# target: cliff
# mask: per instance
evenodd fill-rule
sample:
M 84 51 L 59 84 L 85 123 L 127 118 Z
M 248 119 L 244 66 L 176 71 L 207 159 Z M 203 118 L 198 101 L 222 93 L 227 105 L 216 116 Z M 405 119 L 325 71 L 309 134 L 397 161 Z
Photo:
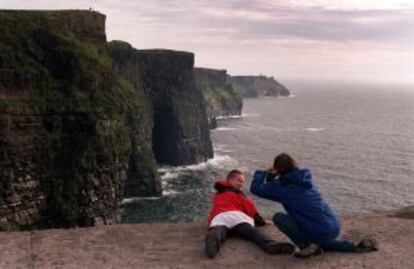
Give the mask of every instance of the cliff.
M 289 90 L 284 86 L 278 82 L 272 77 L 267 77 L 262 75 L 260 76 L 228 76 L 227 81 L 232 84 L 233 88 L 244 97 L 272 96 L 289 96 L 290 94 Z
M 108 44 L 109 49 L 114 60 L 114 65 L 117 72 L 127 79 L 138 89 L 145 94 L 152 104 L 151 109 L 151 124 L 152 128 L 148 128 L 147 137 L 151 136 L 151 139 L 147 139 L 147 144 L 152 141 L 152 149 L 157 163 L 171 165 L 181 165 L 192 164 L 204 161 L 213 156 L 212 147 L 209 132 L 205 104 L 200 90 L 195 88 L 193 71 L 194 57 L 192 53 L 167 50 L 137 50 L 127 43 L 120 41 L 113 41 Z
M 153 147 L 153 152 L 158 163 L 176 166 L 192 164 L 202 162 L 213 157 L 213 151 L 210 138 L 206 107 L 201 91 L 195 87 L 194 76 L 194 54 L 186 52 L 173 51 L 169 50 L 138 50 L 142 71 L 142 81 L 144 92 L 151 98 L 154 110 Z
M 88 226 L 103 223 L 107 224 L 117 222 L 119 205 L 123 195 L 123 187 L 128 175 L 127 164 L 134 158 L 133 151 L 137 129 L 141 120 L 146 118 L 149 103 L 130 82 L 115 75 L 113 71 L 112 60 L 107 52 L 104 27 L 105 16 L 96 12 L 82 11 L 0 11 L 0 205 L 0 230 L 9 230 L 31 228 Z M 144 127 L 151 125 L 144 120 Z
M 306 260 L 299 259 L 286 255 L 267 255 L 252 243 L 235 238 L 231 238 L 223 245 L 215 259 L 211 260 L 207 259 L 203 253 L 204 239 L 206 228 L 201 225 L 192 223 L 136 224 L 128 224 L 66 230 L 50 230 L 27 232 L 0 233 L 0 252 L 3 256 L 0 260 L 0 268 L 133 268 L 299 268 L 316 268 L 320 269 L 335 268 L 346 268 L 350 269 L 365 268 L 390 268 L 409 269 L 414 268 L 414 257 L 411 252 L 414 244 L 414 221 L 411 210 L 411 218 L 406 214 L 401 218 L 397 215 L 387 213 L 367 214 L 355 214 L 342 217 L 343 229 L 344 236 L 356 240 L 367 234 L 374 236 L 379 240 L 380 248 L 379 252 L 363 253 L 331 253 L 327 252 L 320 256 Z M 274 226 L 270 225 L 262 228 L 278 240 L 288 240 Z
M 125 185 L 125 197 L 150 196 L 162 195 L 160 180 L 156 172 L 156 161 L 152 149 L 153 141 L 152 137 L 154 125 L 153 107 L 151 99 L 145 94 L 143 84 L 143 72 L 138 51 L 127 43 L 118 41 L 113 41 L 107 44 L 109 53 L 113 60 L 113 69 L 115 73 L 131 83 L 140 99 L 145 106 L 143 113 L 138 117 L 132 113 L 129 118 L 129 124 L 132 128 L 131 140 L 132 152 L 129 161 L 128 170 L 127 174 L 128 178 Z
M 241 115 L 242 109 L 242 96 L 234 90 L 231 84 L 227 83 L 227 70 L 219 70 L 203 68 L 195 68 L 194 71 L 196 87 L 202 91 L 207 107 L 207 112 L 209 119 L 211 119 L 220 116 Z

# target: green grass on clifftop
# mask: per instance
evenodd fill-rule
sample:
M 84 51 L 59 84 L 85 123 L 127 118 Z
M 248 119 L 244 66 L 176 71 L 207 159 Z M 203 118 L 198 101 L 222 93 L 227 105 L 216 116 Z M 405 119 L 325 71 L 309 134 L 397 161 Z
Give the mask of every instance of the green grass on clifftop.
M 112 59 L 106 51 L 105 33 L 100 24 L 104 25 L 105 17 L 98 13 L 86 11 L 0 11 L 0 109 L 16 113 L 22 113 L 31 111 L 44 112 L 63 112 L 67 111 L 80 112 L 110 110 L 115 111 L 122 111 L 126 108 L 143 105 L 130 84 L 112 73 Z

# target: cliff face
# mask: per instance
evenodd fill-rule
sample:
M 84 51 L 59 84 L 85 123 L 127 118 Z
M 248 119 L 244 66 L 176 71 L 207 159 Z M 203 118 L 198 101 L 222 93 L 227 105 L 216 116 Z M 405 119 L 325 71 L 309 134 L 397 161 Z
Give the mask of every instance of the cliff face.
M 284 86 L 278 82 L 272 77 L 260 76 L 228 76 L 227 78 L 228 82 L 232 84 L 233 88 L 244 97 L 272 96 L 289 96 L 290 94 L 289 90 Z
M 46 11 L 0 11 L 0 197 L 0 231 L 30 227 L 62 227 L 83 226 L 116 222 L 120 200 L 123 196 L 123 184 L 127 176 L 127 163 L 130 158 L 132 130 L 128 121 L 145 117 L 146 106 L 141 102 L 132 84 L 112 74 L 112 60 L 106 52 L 104 25 L 105 16 L 95 12 L 79 11 L 50 12 Z
M 114 60 L 113 65 L 114 71 L 133 85 L 136 92 L 145 108 L 142 115 L 139 118 L 131 114 L 129 118 L 129 124 L 132 128 L 131 140 L 132 150 L 129 162 L 128 173 L 128 179 L 125 186 L 125 197 L 148 196 L 161 195 L 161 187 L 160 180 L 156 172 L 156 163 L 152 148 L 153 143 L 152 138 L 152 131 L 154 126 L 153 111 L 152 103 L 149 97 L 145 96 L 143 84 L 143 75 L 139 52 L 127 43 L 118 41 L 113 41 L 108 44 L 109 53 Z
M 139 52 L 142 69 L 143 86 L 144 90 L 152 100 L 154 110 L 153 149 L 157 162 L 161 164 L 174 165 L 184 165 L 198 163 L 213 157 L 213 151 L 210 138 L 208 122 L 205 104 L 201 91 L 195 87 L 194 76 L 194 56 L 192 53 L 164 50 L 140 50 Z
M 209 134 L 205 104 L 200 90 L 195 88 L 193 71 L 194 57 L 192 53 L 164 50 L 137 50 L 127 43 L 120 41 L 111 41 L 109 46 L 117 71 L 150 99 L 152 103 L 151 112 L 149 111 L 148 117 L 152 116 L 151 122 L 152 130 L 146 128 L 146 141 L 150 143 L 152 135 L 152 148 L 157 162 L 161 164 L 174 165 L 183 165 L 201 162 L 213 156 L 212 147 Z
M 190 53 L 162 50 L 137 51 L 127 44 L 118 42 L 107 44 L 104 30 L 105 16 L 96 12 L 84 11 L 0 11 L 0 230 L 30 228 L 87 226 L 103 223 L 113 223 L 117 221 L 120 201 L 125 196 L 161 195 L 160 182 L 155 170 L 157 161 L 162 164 L 181 165 L 197 163 L 213 156 L 204 99 L 200 90 L 194 87 L 194 55 Z
M 207 107 L 207 113 L 210 119 L 214 118 L 218 116 L 241 115 L 242 107 L 242 96 L 234 90 L 231 84 L 227 83 L 227 70 L 220 70 L 201 68 L 195 68 L 194 73 L 195 77 L 196 87 L 202 91 Z

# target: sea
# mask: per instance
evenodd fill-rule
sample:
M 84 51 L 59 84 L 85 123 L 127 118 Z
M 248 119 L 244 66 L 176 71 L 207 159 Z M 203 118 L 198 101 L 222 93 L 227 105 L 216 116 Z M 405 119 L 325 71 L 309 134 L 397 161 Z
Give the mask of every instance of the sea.
M 275 212 L 283 210 L 279 204 L 261 199 L 249 193 L 248 189 L 252 175 L 256 169 L 265 169 L 272 165 L 274 157 L 281 152 L 289 153 L 302 168 L 309 168 L 323 196 L 336 212 L 341 214 L 375 212 L 396 209 L 414 204 L 414 86 L 406 84 L 382 84 L 335 82 L 315 82 L 291 81 L 284 84 L 291 90 L 291 97 L 264 97 L 244 99 L 243 114 L 239 116 L 218 118 L 218 128 L 210 132 L 215 154 L 214 158 L 204 163 L 180 167 L 161 167 L 163 192 L 163 197 L 131 198 L 125 199 L 122 203 L 121 211 L 122 221 L 126 223 L 155 222 L 196 222 L 204 220 L 208 214 L 214 192 L 214 181 L 225 178 L 227 172 L 232 169 L 240 169 L 245 173 L 246 181 L 244 191 L 256 204 L 260 212 L 265 216 L 272 216 Z

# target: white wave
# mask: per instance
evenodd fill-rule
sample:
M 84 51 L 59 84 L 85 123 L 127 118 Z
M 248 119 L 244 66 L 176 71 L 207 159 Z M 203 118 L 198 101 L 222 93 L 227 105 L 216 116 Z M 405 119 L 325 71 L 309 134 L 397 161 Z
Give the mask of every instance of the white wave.
M 235 119 L 247 117 L 256 117 L 261 115 L 257 113 L 243 113 L 240 115 L 223 116 L 217 116 L 216 118 L 217 120 L 230 119 Z
M 167 181 L 167 179 L 163 179 L 165 180 L 161 179 L 161 185 L 162 189 L 165 189 L 169 184 Z M 178 177 L 178 174 L 177 175 Z
M 257 113 L 242 113 L 242 117 L 257 117 L 261 115 Z
M 226 153 L 230 153 L 233 151 L 228 149 L 228 145 L 220 144 L 214 144 L 213 147 L 214 148 L 214 152 Z
M 226 127 L 219 127 L 215 129 L 212 130 L 215 131 L 231 131 L 236 130 L 236 128 Z
M 172 179 L 178 177 L 178 173 L 166 172 L 161 176 L 162 181 L 163 180 L 167 180 Z
M 137 197 L 125 198 L 121 201 L 121 205 L 135 202 L 145 200 L 158 200 L 162 198 L 162 197 L 157 196 L 155 197 Z
M 165 166 L 158 169 L 158 171 L 162 172 L 169 173 L 175 174 L 179 172 L 190 171 L 196 171 L 205 170 L 209 167 L 219 167 L 217 168 L 233 165 L 237 165 L 238 163 L 237 161 L 228 155 L 217 155 L 216 153 L 215 157 L 204 162 L 198 164 L 182 166 L 173 167 L 169 166 Z M 171 174 L 167 177 L 172 177 L 172 175 Z
M 215 149 L 215 152 L 226 153 L 231 153 L 232 151 L 233 150 L 225 149 Z
M 163 196 L 178 195 L 176 194 L 184 193 L 182 192 L 171 190 L 165 190 L 165 188 L 162 192 Z
M 309 127 L 304 129 L 307 131 L 314 132 L 319 132 L 324 130 L 326 128 L 317 128 L 313 127 Z
M 216 155 L 213 159 L 209 159 L 207 162 L 207 166 L 217 167 L 221 168 L 220 167 L 234 166 L 238 165 L 238 161 L 234 159 L 228 155 Z
M 233 115 L 229 116 L 218 116 L 217 115 L 216 120 L 229 119 L 241 118 L 244 116 L 242 115 Z
M 291 94 L 288 96 L 285 97 L 292 98 L 297 97 L 297 95 Z
M 227 148 L 229 146 L 225 144 L 213 144 L 214 151 L 217 150 L 223 150 Z

